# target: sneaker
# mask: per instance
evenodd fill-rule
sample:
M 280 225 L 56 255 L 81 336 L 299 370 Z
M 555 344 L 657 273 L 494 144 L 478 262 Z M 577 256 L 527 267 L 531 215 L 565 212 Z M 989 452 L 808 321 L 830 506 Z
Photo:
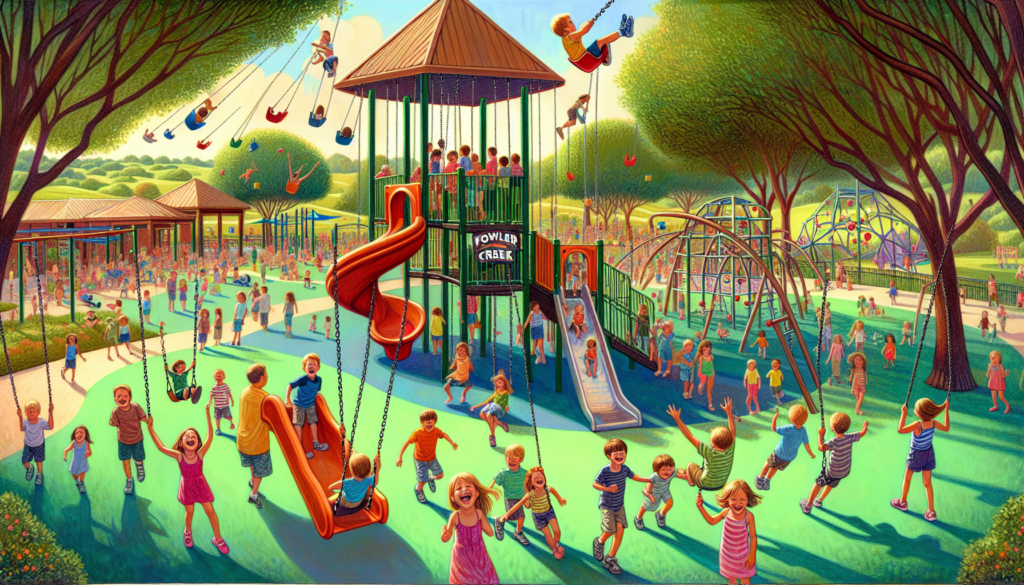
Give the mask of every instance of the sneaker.
M 563 130 L 561 127 L 556 127 L 556 132 L 558 135 L 560 139 L 564 140 L 565 138 Z
M 314 456 L 315 455 L 311 452 L 306 452 L 305 455 L 307 459 L 312 459 Z
M 262 503 L 259 494 L 254 495 L 250 493 L 248 499 L 248 503 L 254 504 L 257 509 L 262 509 Z
M 600 542 L 600 537 L 594 538 L 593 547 L 593 555 L 595 559 L 600 561 L 604 559 L 604 543 Z
M 811 505 L 809 504 L 807 498 L 800 500 L 800 507 L 802 511 L 806 514 L 810 514 L 812 509 Z
M 221 538 L 222 539 L 213 538 L 212 543 L 214 544 L 221 554 L 225 555 L 229 554 L 229 549 L 225 541 Z
M 30 465 L 30 466 L 26 468 L 25 479 L 27 481 L 31 481 L 33 478 L 35 474 L 35 469 L 34 467 Z
M 908 510 L 908 507 L 907 503 L 903 502 L 899 499 L 893 499 L 889 502 L 891 506 L 896 509 L 904 512 Z
M 223 434 L 221 430 L 220 429 L 216 429 L 215 431 L 215 435 L 220 436 Z
M 128 495 L 132 494 L 134 490 L 133 483 L 134 485 L 133 479 L 129 478 L 128 478 L 126 482 L 126 485 L 124 489 L 124 494 Z
M 519 531 L 513 531 L 513 538 L 523 546 L 529 546 L 530 543 L 523 532 Z
M 504 539 L 504 523 L 497 518 L 496 517 L 495 522 L 494 526 L 495 530 L 495 538 L 500 541 Z
M 321 451 L 326 451 L 330 448 L 329 447 L 328 445 L 324 443 L 314 442 L 313 445 L 314 450 Z
M 436 493 L 436 486 L 435 477 L 431 475 L 428 478 L 427 484 L 429 488 L 432 493 Z
M 766 491 L 770 490 L 770 485 L 771 479 L 766 477 L 765 477 L 762 482 L 763 486 L 764 487 L 760 488 Z
M 816 498 L 812 503 L 813 506 L 817 508 L 822 508 L 823 504 L 822 500 Z
M 426 504 L 427 500 L 425 495 L 423 491 L 419 489 L 414 489 L 416 496 L 417 500 L 422 504 Z
M 934 510 L 928 510 L 924 516 L 925 520 L 929 521 L 930 522 L 936 522 L 937 520 L 937 516 Z
M 509 428 L 508 424 L 500 420 L 496 422 L 498 423 L 498 425 L 502 428 L 504 432 L 508 433 L 509 432 Z
M 656 522 L 660 528 L 666 528 L 666 520 L 665 516 L 658 512 L 655 513 Z
M 197 386 L 191 398 L 191 402 L 194 404 L 198 403 L 201 397 L 202 393 L 202 386 Z
M 84 482 L 82 481 L 78 481 L 76 482 L 79 493 L 84 495 L 85 493 Z
M 560 560 L 564 558 L 565 554 L 565 548 L 560 545 L 553 551 L 554 557 L 558 560 Z
M 619 32 L 621 37 L 631 38 L 633 35 L 634 21 L 633 17 L 628 17 L 625 15 L 623 15 L 623 20 L 620 26 Z
M 35 485 L 40 487 L 43 483 L 43 475 L 44 474 L 40 473 L 35 476 Z
M 142 463 L 136 463 L 136 471 L 137 479 L 140 483 L 144 481 L 146 475 L 144 467 Z
M 492 448 L 496 448 L 496 439 L 494 435 L 490 435 L 489 438 L 489 443 Z
M 612 575 L 618 575 L 622 572 L 619 566 L 615 557 L 608 556 L 604 558 L 602 562 L 602 566 L 609 571 Z
M 192 534 L 189 530 L 184 533 L 184 543 L 187 548 L 192 548 L 194 543 L 193 544 Z
M 639 530 L 644 530 L 645 526 L 644 522 L 643 521 L 640 517 L 634 517 L 634 518 L 633 522 L 635 527 Z
M 61 375 L 62 379 L 65 379 L 65 374 L 67 370 L 67 368 L 66 367 L 62 367 L 61 370 Z
M 756 476 L 755 479 L 756 489 L 761 490 L 765 490 L 765 478 L 761 476 Z

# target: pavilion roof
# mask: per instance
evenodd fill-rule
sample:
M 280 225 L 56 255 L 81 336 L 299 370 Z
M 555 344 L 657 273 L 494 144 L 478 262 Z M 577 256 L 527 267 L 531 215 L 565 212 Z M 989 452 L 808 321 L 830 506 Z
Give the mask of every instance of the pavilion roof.
M 155 220 L 188 221 L 194 220 L 194 216 L 183 212 L 153 200 L 138 196 L 133 197 L 123 200 L 109 207 L 95 211 L 84 218 L 86 220 L 119 220 L 123 222 L 135 222 Z
M 247 211 L 250 206 L 198 179 L 193 179 L 159 197 L 155 201 L 172 208 L 190 211 Z

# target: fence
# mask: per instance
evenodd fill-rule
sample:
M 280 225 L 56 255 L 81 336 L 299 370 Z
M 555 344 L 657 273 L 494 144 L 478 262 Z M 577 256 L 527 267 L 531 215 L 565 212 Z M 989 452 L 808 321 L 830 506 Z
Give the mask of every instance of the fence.
M 633 289 L 629 276 L 605 263 L 601 302 L 603 306 L 603 321 L 602 326 L 606 333 L 616 339 L 637 348 L 643 353 L 647 353 L 648 348 L 636 342 L 634 332 L 640 306 L 647 306 L 648 320 L 655 314 L 653 301 L 641 292 Z M 649 335 L 649 331 L 643 331 L 640 335 L 645 337 Z

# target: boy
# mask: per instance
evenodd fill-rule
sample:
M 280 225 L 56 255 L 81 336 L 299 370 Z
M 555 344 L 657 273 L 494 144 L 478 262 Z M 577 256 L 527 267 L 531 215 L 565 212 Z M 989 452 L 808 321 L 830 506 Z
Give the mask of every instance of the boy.
M 250 385 L 243 389 L 240 398 L 240 419 L 236 441 L 242 466 L 251 468 L 250 493 L 247 501 L 261 510 L 262 504 L 258 488 L 262 479 L 272 474 L 272 463 L 269 451 L 269 426 L 263 419 L 261 413 L 261 404 L 268 394 L 264 389 L 268 381 L 268 372 L 263 364 L 257 363 L 249 366 L 246 375 Z
M 772 430 L 782 436 L 774 450 L 769 456 L 760 473 L 755 479 L 757 489 L 766 491 L 770 489 L 770 482 L 775 473 L 785 469 L 798 455 L 801 442 L 806 449 L 811 458 L 816 458 L 809 445 L 806 430 L 803 426 L 806 422 L 808 417 L 808 410 L 803 405 L 796 405 L 788 411 L 788 418 L 792 424 L 776 428 L 779 415 L 778 408 L 772 420 Z
M 269 314 L 272 310 L 271 303 L 271 297 L 266 286 L 262 286 L 260 289 L 260 295 L 258 299 L 258 304 L 260 324 L 264 332 L 268 330 Z
M 322 379 L 317 375 L 321 365 L 319 356 L 313 352 L 303 357 L 302 366 L 305 373 L 290 383 L 287 388 L 285 401 L 287 407 L 293 407 L 293 425 L 301 444 L 303 426 L 308 423 L 310 428 L 313 442 L 313 449 L 317 451 L 328 451 L 328 444 L 318 442 L 316 395 L 321 391 Z M 293 388 L 297 390 L 293 405 L 291 398 Z M 314 456 L 313 452 L 307 452 L 306 457 L 311 460 Z
M 674 504 L 670 490 L 671 481 L 677 477 L 683 478 L 683 470 L 677 470 L 673 458 L 669 455 L 663 453 L 654 459 L 652 467 L 654 472 L 649 477 L 651 483 L 643 488 L 645 498 L 634 520 L 635 527 L 639 530 L 644 530 L 645 526 L 643 521 L 644 511 L 655 511 L 655 516 L 658 526 L 662 528 L 666 527 L 665 517 Z M 660 512 L 657 511 L 659 504 L 663 504 Z
M 145 290 L 143 293 L 143 315 L 146 323 L 151 325 L 151 312 L 152 308 L 150 294 L 149 290 Z
M 234 400 L 229 386 L 224 383 L 226 376 L 225 372 L 221 369 L 217 369 L 214 373 L 214 377 L 216 384 L 212 388 L 208 407 L 211 402 L 214 407 L 214 414 L 216 422 L 216 434 L 221 435 L 220 425 L 222 417 L 228 419 L 230 424 L 230 430 L 235 428 L 232 417 L 230 406 L 234 406 Z
M 499 486 L 503 489 L 506 511 L 511 510 L 526 495 L 525 484 L 528 472 L 520 466 L 525 456 L 525 450 L 522 445 L 514 443 L 505 448 L 505 458 L 507 466 L 495 475 L 489 487 Z M 521 506 L 515 512 L 509 515 L 508 520 L 516 520 L 516 529 L 512 537 L 523 546 L 528 546 L 529 542 L 523 532 L 525 514 Z M 504 523 L 495 518 L 495 537 L 499 540 L 504 539 Z
M 115 387 L 113 391 L 116 407 L 112 412 L 109 421 L 109 425 L 117 427 L 118 455 L 122 463 L 127 480 L 124 492 L 127 496 L 133 493 L 133 480 L 130 468 L 131 460 L 135 462 L 138 481 L 143 482 L 145 478 L 145 471 L 143 465 L 145 458 L 141 421 L 148 421 L 146 414 L 137 403 L 131 402 L 132 396 L 131 388 L 124 383 Z
M 76 361 L 80 356 L 83 362 L 87 361 L 83 354 L 79 356 L 78 350 L 78 340 L 76 335 L 71 334 L 66 337 L 66 357 L 65 364 L 61 371 L 62 378 L 64 378 L 67 371 L 70 370 L 72 375 L 71 382 L 75 383 Z
M 593 553 L 596 560 L 602 561 L 602 566 L 615 576 L 622 573 L 617 561 L 616 554 L 621 543 L 624 531 L 627 525 L 626 515 L 624 509 L 624 498 L 627 479 L 650 484 L 651 479 L 637 476 L 624 464 L 627 456 L 627 445 L 620 439 L 611 439 L 604 445 L 604 454 L 609 460 L 609 465 L 603 467 L 595 479 L 593 487 L 601 492 L 599 503 L 601 514 L 601 535 L 593 540 Z M 605 542 L 614 536 L 612 547 L 608 555 L 603 554 Z
M 171 380 L 173 393 L 178 400 L 191 399 L 193 404 L 197 404 L 201 396 L 202 390 L 202 386 L 193 386 L 189 384 L 187 373 L 195 367 L 195 360 L 186 368 L 185 361 L 179 359 L 173 363 L 169 370 L 165 362 L 165 368 Z
M 830 426 L 836 436 L 828 442 L 824 442 L 825 428 L 819 428 L 818 450 L 824 452 L 830 452 L 826 455 L 825 468 L 819 475 L 808 498 L 800 501 L 801 510 L 806 514 L 811 514 L 811 504 L 815 507 L 821 507 L 824 500 L 833 488 L 837 487 L 842 479 L 849 475 L 852 465 L 852 444 L 860 440 L 868 432 L 868 421 L 865 420 L 862 429 L 859 433 L 846 434 L 851 424 L 851 419 L 846 413 L 836 412 L 830 419 Z M 815 498 L 822 487 L 825 488 L 820 498 Z
M 702 467 L 692 462 L 688 464 L 682 476 L 691 486 L 710 491 L 720 490 L 728 481 L 733 462 L 735 443 L 735 423 L 732 412 L 734 407 L 731 398 L 726 398 L 722 406 L 727 415 L 729 428 L 717 427 L 711 430 L 710 446 L 697 440 L 680 418 L 680 410 L 670 405 L 667 412 L 675 421 L 679 429 L 704 459 Z
M 771 369 L 766 376 L 769 381 L 772 396 L 776 398 L 779 406 L 781 406 L 781 399 L 783 396 L 782 383 L 784 376 L 781 370 L 781 363 L 779 359 L 773 359 L 771 365 Z
M 458 450 L 458 445 L 450 437 L 436 426 L 438 418 L 436 412 L 430 409 L 423 410 L 419 417 L 421 428 L 415 430 L 401 448 L 397 461 L 396 466 L 401 467 L 403 454 L 408 446 L 415 445 L 414 454 L 415 471 L 417 482 L 415 489 L 416 498 L 421 503 L 426 504 L 426 499 L 423 488 L 425 482 L 432 492 L 436 492 L 436 480 L 443 478 L 443 470 L 436 458 L 436 446 L 439 439 L 444 439 L 451 443 L 453 450 Z
M 533 352 L 536 356 L 535 363 L 540 364 L 546 364 L 546 357 L 544 351 L 544 326 L 543 328 L 544 317 L 537 301 L 531 301 L 530 306 L 530 311 L 527 322 L 523 323 L 524 327 L 528 324 L 530 328 L 530 338 L 533 343 Z
M 565 136 L 562 130 L 576 125 L 579 115 L 578 111 L 582 110 L 585 114 L 588 109 L 588 104 L 590 100 L 590 94 L 583 94 L 574 102 L 567 112 L 568 117 L 567 121 L 560 126 L 556 127 L 556 131 L 560 138 L 564 140 Z
M 48 419 L 40 419 L 41 407 L 39 401 L 31 400 L 25 404 L 25 419 L 22 418 L 22 410 L 17 408 L 17 414 L 19 418 L 20 429 L 24 434 L 24 447 L 22 455 L 22 463 L 26 470 L 25 479 L 30 482 L 35 474 L 35 485 L 39 486 L 43 484 L 43 463 L 45 459 L 45 431 L 55 428 L 53 414 L 54 406 L 52 402 L 49 404 Z M 36 475 L 36 469 L 31 466 L 33 459 L 38 469 L 38 475 Z
M 494 176 L 498 175 L 498 169 L 497 148 L 492 146 L 487 148 L 488 159 L 483 172 L 484 175 Z

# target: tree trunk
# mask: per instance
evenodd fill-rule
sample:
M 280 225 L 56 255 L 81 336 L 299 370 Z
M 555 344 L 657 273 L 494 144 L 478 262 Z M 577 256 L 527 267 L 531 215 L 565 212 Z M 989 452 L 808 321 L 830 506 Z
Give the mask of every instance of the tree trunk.
M 943 268 L 940 282 L 936 283 L 935 298 L 931 327 L 935 332 L 935 346 L 931 371 L 926 381 L 928 385 L 944 391 L 948 385 L 948 375 L 951 367 L 953 374 L 952 392 L 966 392 L 978 387 L 971 371 L 966 348 L 966 343 L 961 310 L 958 300 L 958 283 L 953 253 L 950 248 Z M 922 227 L 922 233 L 929 255 L 933 273 L 937 272 L 945 243 L 941 229 L 935 227 L 929 230 Z M 947 356 L 947 351 L 952 353 L 952 364 Z M 943 286 L 950 299 L 944 295 Z
M 779 201 L 780 205 L 781 227 L 784 238 L 791 241 L 795 241 L 792 235 L 792 227 L 790 213 L 790 208 L 780 199 Z

